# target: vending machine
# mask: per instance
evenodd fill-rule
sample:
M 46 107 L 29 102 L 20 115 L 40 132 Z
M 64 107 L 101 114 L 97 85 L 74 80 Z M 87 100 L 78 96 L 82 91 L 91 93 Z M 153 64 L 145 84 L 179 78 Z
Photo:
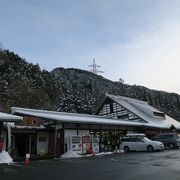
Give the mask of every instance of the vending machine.
M 82 136 L 82 150 L 83 154 L 87 153 L 88 149 L 89 150 L 91 143 L 91 136 L 89 135 L 84 135 L 86 136 Z
M 99 153 L 99 138 L 97 137 L 93 137 L 92 140 L 92 145 L 94 153 Z
M 74 152 L 78 154 L 82 154 L 82 140 L 81 136 L 77 136 L 75 135 L 73 136 L 68 136 L 67 139 L 67 151 L 71 151 Z

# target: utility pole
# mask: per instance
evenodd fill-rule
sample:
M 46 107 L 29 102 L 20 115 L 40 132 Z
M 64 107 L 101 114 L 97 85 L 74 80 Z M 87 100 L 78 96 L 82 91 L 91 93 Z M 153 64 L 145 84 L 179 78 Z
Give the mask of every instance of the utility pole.
M 95 61 L 95 59 L 93 59 L 93 64 L 92 64 L 87 67 L 92 67 L 92 70 L 89 71 L 94 73 L 95 74 L 102 73 L 104 72 L 97 69 L 98 68 L 102 66 L 97 65 Z

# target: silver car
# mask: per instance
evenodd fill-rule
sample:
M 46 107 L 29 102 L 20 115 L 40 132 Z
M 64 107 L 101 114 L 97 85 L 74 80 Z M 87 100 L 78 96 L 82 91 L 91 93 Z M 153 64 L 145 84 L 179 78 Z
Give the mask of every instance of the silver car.
M 122 138 L 120 146 L 121 151 L 122 150 L 124 150 L 124 152 L 133 151 L 145 151 L 152 152 L 158 150 L 164 150 L 164 146 L 162 142 L 156 141 L 152 141 L 149 139 L 145 137 L 127 136 L 129 137 L 126 137 Z

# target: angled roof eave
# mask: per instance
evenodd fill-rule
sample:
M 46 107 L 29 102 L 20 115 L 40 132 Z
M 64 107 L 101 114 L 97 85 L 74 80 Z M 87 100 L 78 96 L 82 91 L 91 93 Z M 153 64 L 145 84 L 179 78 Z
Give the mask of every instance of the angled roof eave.
M 95 124 L 110 125 L 129 126 L 143 126 L 146 124 L 144 123 L 134 122 L 126 121 L 122 121 L 104 117 L 100 116 L 92 115 L 81 114 L 71 113 L 60 112 L 52 111 L 40 110 L 32 109 L 20 108 L 14 107 L 10 109 L 12 109 L 12 113 L 15 114 L 20 114 L 24 115 L 37 117 L 45 119 L 49 119 L 60 123 L 76 123 Z
M 9 114 L 1 112 L 0 113 L 0 122 L 14 122 L 21 121 L 23 118 L 20 116 Z
M 58 123 L 75 123 L 80 124 L 78 123 L 89 124 L 109 125 L 126 126 L 135 126 L 140 127 L 138 126 L 144 127 L 165 129 L 169 129 L 173 123 L 176 129 L 179 129 L 180 125 L 180 123 L 171 118 L 168 122 L 164 123 L 162 120 L 159 124 L 159 122 L 152 121 L 147 123 L 138 122 L 126 121 L 109 118 L 101 116 L 94 115 L 80 114 L 74 113 L 70 113 L 51 111 L 41 110 L 33 109 L 21 108 L 13 107 L 12 109 L 12 113 L 14 114 L 18 114 L 22 115 L 31 116 L 37 117 L 49 120 L 55 121 Z

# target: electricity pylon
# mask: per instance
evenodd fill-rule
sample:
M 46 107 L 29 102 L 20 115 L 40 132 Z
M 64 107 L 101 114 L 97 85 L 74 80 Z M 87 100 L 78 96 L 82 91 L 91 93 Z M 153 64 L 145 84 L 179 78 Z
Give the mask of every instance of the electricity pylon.
M 98 68 L 102 66 L 100 66 L 95 63 L 95 59 L 93 59 L 93 64 L 92 64 L 87 67 L 92 67 L 92 70 L 89 71 L 94 73 L 95 74 L 102 73 L 104 72 L 97 69 Z

